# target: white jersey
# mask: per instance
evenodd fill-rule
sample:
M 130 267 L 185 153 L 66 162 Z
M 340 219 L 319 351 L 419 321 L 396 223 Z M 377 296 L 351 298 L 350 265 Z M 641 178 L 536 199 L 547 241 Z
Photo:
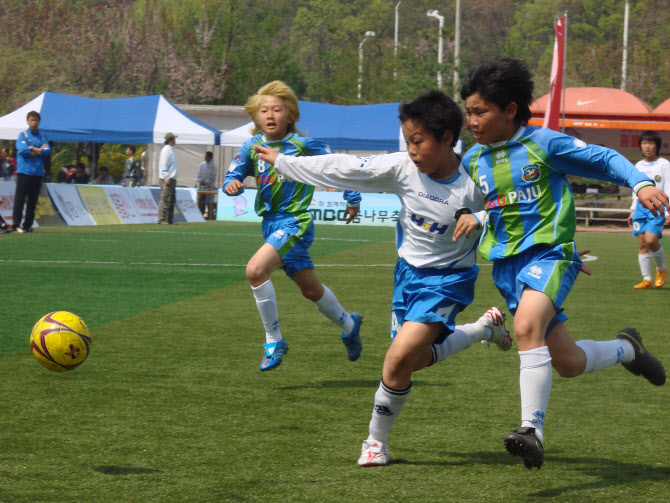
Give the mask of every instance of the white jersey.
M 635 166 L 638 170 L 646 175 L 655 182 L 656 186 L 665 192 L 665 193 L 670 195 L 670 161 L 660 157 L 651 163 L 645 160 L 638 161 Z M 633 191 L 631 210 L 635 210 L 638 199 L 636 193 Z
M 454 268 L 471 268 L 476 262 L 475 252 L 482 229 L 474 230 L 467 239 L 462 235 L 456 243 L 452 239 L 455 224 L 455 213 L 464 207 L 475 213 L 484 210 L 482 193 L 461 165 L 457 174 L 447 180 L 440 181 L 420 172 L 405 152 L 366 157 L 359 157 L 343 154 L 334 154 L 315 157 L 296 157 L 279 155 L 274 168 L 287 178 L 312 185 L 329 188 L 394 193 L 399 197 L 402 206 L 396 227 L 396 243 L 399 256 L 415 267 Z

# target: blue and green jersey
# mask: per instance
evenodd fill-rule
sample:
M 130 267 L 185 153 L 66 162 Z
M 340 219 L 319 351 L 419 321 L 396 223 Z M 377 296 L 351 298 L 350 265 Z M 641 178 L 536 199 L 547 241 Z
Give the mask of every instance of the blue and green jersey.
M 633 188 L 654 183 L 620 154 L 608 148 L 587 144 L 580 140 L 548 129 L 528 126 L 521 127 L 510 140 L 490 145 L 475 145 L 464 155 L 463 162 L 472 178 L 483 192 L 488 219 L 480 244 L 480 253 L 486 260 L 496 260 L 517 255 L 535 245 L 545 245 L 552 246 L 572 241 L 577 226 L 573 195 L 565 174 L 569 174 L 608 181 Z
M 314 187 L 306 184 L 286 179 L 275 170 L 273 166 L 259 159 L 257 154 L 253 149 L 254 145 L 259 145 L 271 148 L 280 153 L 291 156 L 311 156 L 328 154 L 332 153 L 328 145 L 321 141 L 306 137 L 302 137 L 295 133 L 289 133 L 279 141 L 267 141 L 263 134 L 257 134 L 245 142 L 233 160 L 225 176 L 223 188 L 233 180 L 243 181 L 246 177 L 251 176 L 255 178 L 258 191 L 255 202 L 255 211 L 260 216 L 283 213 L 295 214 L 307 211 L 312 201 Z M 350 205 L 358 205 L 362 199 L 358 191 L 345 191 L 343 197 Z

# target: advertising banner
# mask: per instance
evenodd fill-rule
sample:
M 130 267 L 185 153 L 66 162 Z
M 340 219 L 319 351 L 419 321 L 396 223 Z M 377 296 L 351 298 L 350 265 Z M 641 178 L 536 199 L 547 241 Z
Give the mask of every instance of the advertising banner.
M 117 224 L 121 223 L 112 206 L 103 186 L 93 185 L 77 185 L 80 196 L 86 208 L 97 225 Z
M 349 225 L 395 226 L 401 207 L 398 197 L 392 194 L 364 193 L 362 197 L 361 210 L 357 216 Z M 254 203 L 257 191 L 256 189 L 246 189 L 242 194 L 235 196 L 228 196 L 223 190 L 219 188 L 217 212 L 217 220 L 248 222 L 260 222 L 261 218 L 256 215 L 254 208 Z M 342 196 L 343 192 L 315 191 L 309 210 L 313 216 L 315 224 L 323 223 L 330 224 L 346 224 L 346 202 Z
M 195 200 L 197 196 L 197 189 L 193 188 L 177 188 L 176 195 L 176 204 L 187 222 L 204 222 L 205 220 L 197 206 Z
M 158 219 L 158 206 L 152 195 L 151 190 L 147 187 L 139 187 L 135 188 L 129 189 L 128 193 L 132 199 L 141 219 L 147 223 L 156 223 Z
M 46 185 L 52 201 L 57 210 L 67 225 L 96 225 L 95 221 L 88 212 L 84 205 L 77 189 L 77 185 L 60 183 L 50 183 Z

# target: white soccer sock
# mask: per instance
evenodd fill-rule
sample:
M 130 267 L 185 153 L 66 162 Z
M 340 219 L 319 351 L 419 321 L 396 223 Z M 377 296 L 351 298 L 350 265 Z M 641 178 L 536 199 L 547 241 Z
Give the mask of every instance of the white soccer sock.
M 433 364 L 443 361 L 447 358 L 465 349 L 469 348 L 476 342 L 491 336 L 489 327 L 482 327 L 477 322 L 469 324 L 456 326 L 454 332 L 447 336 L 445 340 L 440 344 L 433 344 L 431 347 L 433 354 Z
M 652 257 L 656 264 L 656 268 L 659 270 L 663 270 L 666 268 L 665 264 L 663 247 L 662 246 L 655 252 L 651 252 L 648 254 Z
M 261 319 L 266 332 L 266 342 L 278 342 L 283 338 L 279 329 L 278 314 L 275 291 L 271 280 L 268 280 L 257 287 L 252 287 L 253 292 Z
M 371 419 L 369 427 L 369 432 L 370 438 L 381 441 L 386 442 L 392 428 L 406 401 L 411 390 L 411 384 L 406 388 L 400 389 L 396 389 L 388 387 L 382 381 L 375 395 L 374 405 Z
M 525 351 L 519 351 L 520 361 L 520 385 L 522 417 L 522 427 L 530 427 L 535 428 L 538 439 L 543 443 L 543 429 L 545 416 L 551 390 L 552 376 L 551 357 L 547 346 Z
M 643 278 L 651 282 L 652 262 L 652 256 L 648 253 L 646 254 L 639 254 L 638 257 L 640 268 Z
M 323 284 L 324 292 L 322 298 L 313 303 L 319 312 L 320 312 L 343 330 L 345 334 L 350 334 L 354 326 L 354 322 L 349 313 L 343 309 L 336 297 L 328 287 Z
M 620 339 L 616 339 L 608 341 L 602 341 L 584 340 L 576 341 L 576 343 L 584 352 L 586 356 L 586 366 L 583 373 L 589 373 L 598 371 L 622 362 L 629 362 L 633 360 L 635 356 L 633 347 L 630 342 Z

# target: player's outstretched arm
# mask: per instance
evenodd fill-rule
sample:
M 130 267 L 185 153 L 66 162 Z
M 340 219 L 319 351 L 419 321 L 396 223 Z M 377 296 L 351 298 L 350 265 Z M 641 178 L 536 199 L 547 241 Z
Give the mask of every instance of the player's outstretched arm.
M 669 204 L 670 202 L 667 194 L 657 187 L 652 185 L 644 186 L 637 192 L 638 202 L 651 211 L 654 216 L 661 216 L 665 214 L 664 207 L 669 209 Z
M 279 154 L 272 149 L 258 145 L 255 145 L 253 148 L 258 154 L 259 159 L 270 164 L 274 165 Z

